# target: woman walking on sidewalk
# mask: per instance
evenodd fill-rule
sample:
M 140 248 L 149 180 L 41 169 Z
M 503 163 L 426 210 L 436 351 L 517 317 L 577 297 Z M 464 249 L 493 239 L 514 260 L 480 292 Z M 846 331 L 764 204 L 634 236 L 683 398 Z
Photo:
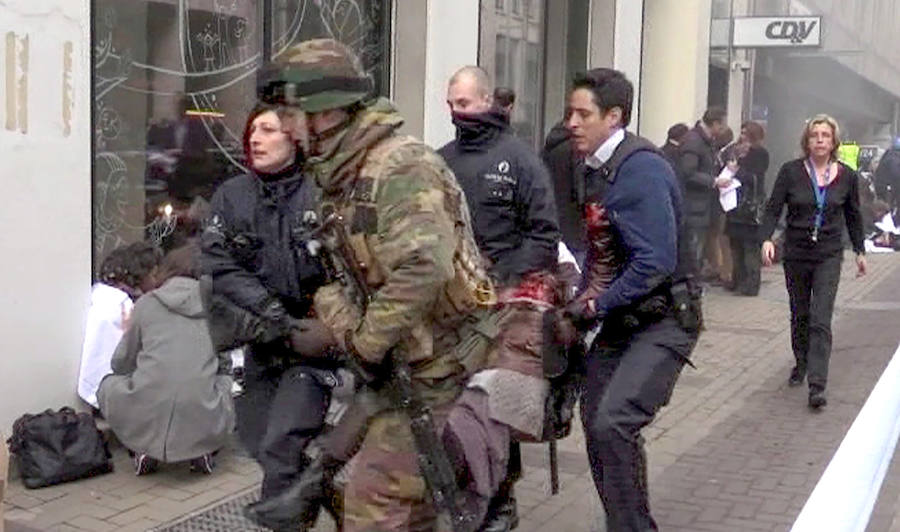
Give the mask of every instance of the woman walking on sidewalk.
M 790 386 L 799 386 L 808 375 L 810 408 L 819 409 L 827 404 L 825 392 L 832 339 L 831 324 L 835 298 L 840 277 L 843 254 L 842 233 L 846 225 L 856 257 L 857 277 L 865 275 L 867 268 L 864 255 L 863 228 L 859 199 L 859 175 L 849 167 L 837 161 L 836 153 L 840 143 L 839 127 L 835 119 L 827 115 L 817 115 L 806 123 L 800 142 L 805 157 L 785 163 L 780 169 L 771 195 L 768 201 L 761 231 L 763 264 L 771 267 L 775 257 L 775 247 L 770 238 L 786 204 L 787 208 L 784 261 L 785 279 L 790 301 L 792 347 L 796 362 L 789 379 Z

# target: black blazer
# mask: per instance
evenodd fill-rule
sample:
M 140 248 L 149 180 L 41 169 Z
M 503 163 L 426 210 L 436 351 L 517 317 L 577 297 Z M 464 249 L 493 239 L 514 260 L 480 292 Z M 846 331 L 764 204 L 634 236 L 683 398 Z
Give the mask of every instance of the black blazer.
M 763 241 L 770 239 L 783 210 L 787 206 L 785 250 L 784 260 L 819 261 L 843 254 L 842 232 L 847 228 L 854 251 L 859 254 L 864 253 L 863 228 L 859 196 L 859 175 L 844 163 L 838 163 L 838 174 L 828 187 L 823 225 L 818 232 L 818 239 L 815 243 L 811 238 L 816 210 L 816 201 L 811 179 L 805 165 L 805 159 L 796 159 L 786 163 L 781 167 L 768 202 L 760 235 Z

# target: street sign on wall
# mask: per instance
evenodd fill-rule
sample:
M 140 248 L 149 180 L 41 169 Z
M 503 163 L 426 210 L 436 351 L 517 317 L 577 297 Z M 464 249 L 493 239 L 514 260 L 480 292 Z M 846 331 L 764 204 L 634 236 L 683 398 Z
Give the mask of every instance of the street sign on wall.
M 821 16 L 812 16 L 796 17 L 789 17 L 739 17 L 733 19 L 732 46 L 737 47 L 805 47 L 821 45 Z

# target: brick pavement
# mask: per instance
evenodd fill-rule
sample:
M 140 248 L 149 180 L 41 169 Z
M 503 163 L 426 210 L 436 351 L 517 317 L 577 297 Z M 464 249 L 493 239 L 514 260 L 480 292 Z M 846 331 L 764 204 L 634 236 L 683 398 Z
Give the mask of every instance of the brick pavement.
M 259 483 L 261 476 L 258 466 L 250 459 L 228 449 L 221 453 L 217 470 L 211 477 L 189 473 L 186 464 L 167 466 L 151 476 L 135 477 L 129 457 L 120 446 L 113 449 L 115 472 L 103 476 L 36 490 L 27 490 L 17 481 L 12 481 L 4 502 L 7 532 L 53 531 L 58 532 L 89 531 L 113 531 L 134 532 L 143 531 L 230 497 Z
M 707 327 L 693 356 L 698 369 L 685 368 L 670 403 L 644 433 L 648 448 L 652 508 L 662 530 L 718 530 L 722 531 L 787 530 L 896 347 L 900 335 L 889 315 L 879 311 L 900 302 L 900 255 L 870 257 L 870 274 L 864 279 L 854 279 L 852 260 L 845 261 L 836 309 L 829 407 L 820 417 L 807 411 L 805 388 L 787 389 L 786 379 L 793 360 L 790 349 L 787 298 L 781 268 L 766 269 L 759 298 L 736 297 L 718 288 L 710 289 L 705 304 Z M 584 455 L 583 436 L 578 432 L 561 444 L 561 464 L 569 477 L 560 496 L 548 499 L 549 481 L 543 449 L 532 446 L 523 454 L 529 467 L 518 491 L 524 531 L 549 530 L 556 532 L 603 531 L 602 509 L 592 483 Z M 885 485 L 900 484 L 900 464 L 887 481 Z M 882 511 L 892 517 L 891 509 L 900 507 L 900 489 L 895 490 L 896 504 Z M 793 497 L 766 494 L 792 490 Z M 894 530 L 900 532 L 900 518 Z
M 812 414 L 805 407 L 805 389 L 789 389 L 784 382 L 792 362 L 789 346 L 787 298 L 780 268 L 766 269 L 760 298 L 737 297 L 713 287 L 705 301 L 707 327 L 693 356 L 698 369 L 686 368 L 676 387 L 671 403 L 645 432 L 649 454 L 652 507 L 663 531 L 747 531 L 788 529 L 897 344 L 900 334 L 887 313 L 900 299 L 900 255 L 870 256 L 870 276 L 854 281 L 850 261 L 846 261 L 838 301 L 828 409 L 823 414 Z M 200 478 L 175 467 L 147 477 L 135 477 L 122 450 L 116 452 L 117 471 L 111 475 L 31 492 L 13 481 L 5 502 L 8 532 L 40 530 L 145 530 L 236 496 L 260 481 L 259 469 L 249 459 L 226 452 L 215 475 Z M 556 532 L 602 531 L 602 509 L 590 478 L 580 429 L 576 428 L 568 439 L 560 442 L 561 494 L 551 498 L 545 446 L 526 445 L 523 454 L 527 472 L 517 487 L 522 532 L 549 530 Z M 900 463 L 892 465 L 869 529 L 900 532 L 900 518 L 894 517 L 900 505 Z M 325 519 L 316 530 L 332 529 Z

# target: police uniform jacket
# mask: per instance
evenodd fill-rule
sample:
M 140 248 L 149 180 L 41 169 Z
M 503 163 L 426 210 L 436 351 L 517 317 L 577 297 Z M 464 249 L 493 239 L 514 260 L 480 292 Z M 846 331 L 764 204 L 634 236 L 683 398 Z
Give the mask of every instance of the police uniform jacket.
M 531 148 L 510 133 L 504 120 L 496 111 L 482 114 L 459 115 L 453 119 L 457 127 L 457 138 L 438 150 L 456 176 L 465 194 L 473 222 L 475 238 L 480 250 L 491 263 L 491 274 L 503 284 L 513 284 L 527 273 L 555 269 L 558 254 L 559 230 L 549 175 L 541 160 Z
M 213 292 L 224 296 L 240 308 L 256 313 L 273 297 L 281 301 L 288 313 L 296 317 L 304 317 L 311 307 L 313 294 L 323 281 L 323 272 L 318 262 L 309 255 L 303 240 L 304 217 L 314 215 L 320 192 L 313 179 L 302 176 L 296 167 L 292 167 L 275 175 L 266 176 L 253 173 L 232 178 L 221 185 L 211 199 L 212 219 L 202 238 L 204 272 L 212 276 Z

